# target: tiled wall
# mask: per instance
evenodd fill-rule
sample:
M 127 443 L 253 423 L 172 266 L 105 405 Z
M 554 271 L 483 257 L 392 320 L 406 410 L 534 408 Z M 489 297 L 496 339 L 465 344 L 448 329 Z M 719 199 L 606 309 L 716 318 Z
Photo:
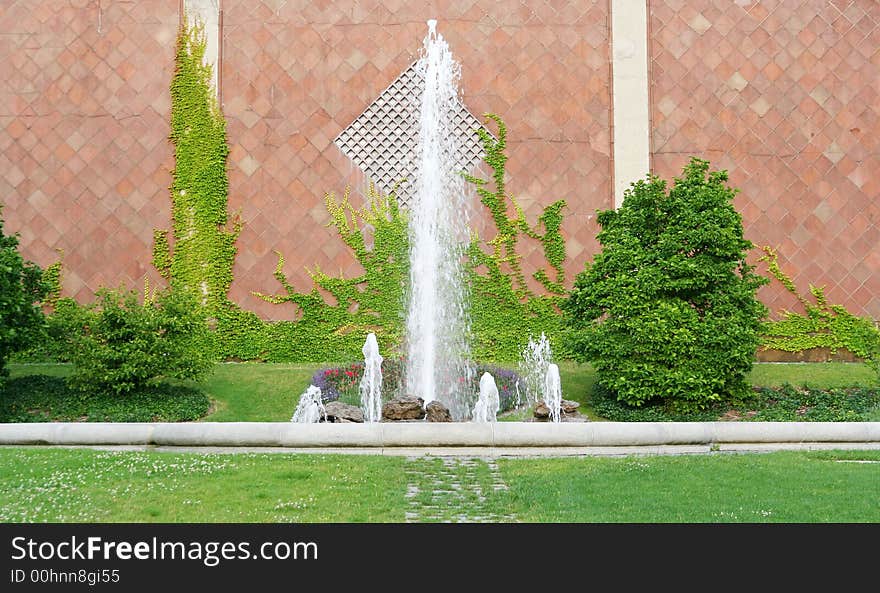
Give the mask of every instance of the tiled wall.
M 595 210 L 612 207 L 609 0 L 454 0 L 417 3 L 400 0 L 370 0 L 316 3 L 304 0 L 223 0 L 221 99 L 228 123 L 230 211 L 240 211 L 244 221 L 231 298 L 267 318 L 290 318 L 293 309 L 264 303 L 250 293 L 276 291 L 274 249 L 285 253 L 287 275 L 301 291 L 311 288 L 306 267 L 356 275 L 358 265 L 330 228 L 322 195 L 352 186 L 356 203 L 365 181 L 332 141 L 405 67 L 417 60 L 428 18 L 438 18 L 438 28 L 462 66 L 462 97 L 472 113 L 496 112 L 509 123 L 509 187 L 534 221 L 542 206 L 562 197 L 570 203 L 563 231 L 568 239 L 570 280 L 597 249 Z M 655 174 L 672 178 L 693 153 L 729 170 L 750 240 L 779 248 L 782 264 L 803 290 L 809 282 L 827 285 L 829 298 L 859 313 L 880 317 L 879 141 L 880 5 L 874 0 L 648 0 L 652 163 Z M 7 232 L 21 232 L 23 254 L 44 266 L 57 259 L 56 249 L 64 249 L 64 291 L 86 302 L 100 285 L 142 286 L 144 277 L 157 278 L 150 264 L 152 229 L 170 227 L 169 187 L 173 156 L 167 137 L 175 37 L 180 1 L 97 2 L 92 0 L 8 0 L 0 5 L 0 195 Z M 760 296 L 775 310 L 795 305 L 778 286 L 763 288 Z M 525 254 L 527 269 L 544 262 L 533 243 Z
M 782 269 L 791 274 L 800 290 L 807 292 L 810 283 L 826 286 L 829 301 L 843 304 L 856 313 L 880 317 L 880 86 L 880 6 L 876 0 L 734 1 L 724 0 L 650 0 L 653 169 L 667 179 L 680 172 L 689 155 L 697 155 L 730 172 L 731 185 L 742 189 L 734 203 L 744 218 L 747 238 L 758 244 L 778 248 Z M 774 312 L 784 308 L 799 310 L 794 300 L 774 282 L 758 294 Z
M 13 0 L 0 3 L 0 195 L 6 232 L 20 232 L 23 255 L 44 266 L 58 259 L 57 249 L 63 250 L 65 294 L 90 302 L 97 287 L 120 285 L 142 288 L 145 276 L 159 280 L 151 265 L 152 228 L 169 226 L 170 204 L 168 196 L 173 158 L 168 138 L 170 110 L 169 92 L 179 15 L 177 0 L 140 0 L 136 2 L 94 2 L 86 0 Z

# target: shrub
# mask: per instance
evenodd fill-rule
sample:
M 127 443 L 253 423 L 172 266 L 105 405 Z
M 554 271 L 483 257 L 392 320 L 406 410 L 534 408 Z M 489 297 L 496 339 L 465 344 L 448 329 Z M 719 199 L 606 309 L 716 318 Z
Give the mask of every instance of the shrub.
M 71 387 L 83 392 L 106 391 L 119 395 L 142 389 L 164 378 L 201 379 L 210 371 L 214 360 L 213 339 L 195 299 L 187 293 L 180 291 L 165 291 L 140 304 L 136 293 L 101 289 L 96 302 L 83 307 L 68 298 L 58 300 L 49 333 L 64 342 L 64 357 L 75 365 L 68 382 Z
M 42 299 L 48 295 L 49 286 L 43 279 L 42 270 L 35 264 L 25 260 L 18 251 L 19 238 L 17 234 L 8 236 L 3 234 L 3 221 L 0 217 L 0 379 L 8 375 L 6 364 L 10 355 L 25 348 L 33 341 L 37 339 L 45 325 L 45 319 L 40 306 Z
M 693 158 L 668 192 L 666 182 L 652 175 L 631 185 L 620 209 L 598 212 L 602 250 L 579 276 L 568 300 L 564 303 L 570 348 L 580 360 L 590 360 L 597 372 L 597 381 L 633 407 L 659 399 L 682 411 L 704 409 L 716 401 L 745 396 L 750 388 L 745 378 L 751 367 L 760 339 L 761 321 L 767 310 L 756 298 L 756 289 L 768 280 L 755 274 L 746 261 L 746 252 L 754 246 L 743 238 L 742 219 L 731 203 L 736 191 L 726 185 L 726 171 L 708 172 L 709 162 Z
M 117 397 L 114 393 L 100 392 L 84 393 L 70 389 L 63 378 L 43 375 L 27 375 L 9 379 L 0 390 L 0 422 L 8 423 L 15 422 L 173 422 L 198 420 L 210 411 L 211 403 L 207 395 L 201 391 L 190 387 L 164 383 L 148 387 L 123 397 Z

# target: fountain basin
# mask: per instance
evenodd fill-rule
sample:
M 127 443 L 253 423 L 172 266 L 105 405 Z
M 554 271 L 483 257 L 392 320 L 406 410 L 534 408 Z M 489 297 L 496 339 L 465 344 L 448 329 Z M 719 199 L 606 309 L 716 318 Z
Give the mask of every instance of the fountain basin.
M 385 449 L 439 447 L 528 449 L 643 446 L 783 443 L 794 444 L 824 444 L 867 443 L 880 447 L 880 422 L 652 422 L 529 423 L 525 422 L 475 423 L 430 423 L 298 424 L 286 422 L 266 423 L 25 423 L 0 425 L 0 445 L 122 446 L 239 447 L 310 449 L 366 449 L 379 454 Z

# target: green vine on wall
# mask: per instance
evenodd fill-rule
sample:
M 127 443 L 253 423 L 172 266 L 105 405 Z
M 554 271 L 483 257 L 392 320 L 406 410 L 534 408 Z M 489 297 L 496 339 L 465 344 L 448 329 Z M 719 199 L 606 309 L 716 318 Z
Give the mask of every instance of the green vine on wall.
M 217 102 L 211 81 L 212 67 L 203 62 L 206 44 L 203 24 L 199 23 L 190 24 L 185 16 L 177 40 L 175 73 L 171 85 L 171 130 L 170 139 L 174 146 L 175 164 L 171 189 L 173 228 L 173 243 L 169 243 L 168 230 L 154 230 L 153 263 L 162 276 L 169 280 L 172 288 L 191 292 L 197 295 L 210 317 L 216 317 L 228 308 L 227 294 L 232 281 L 232 270 L 235 254 L 235 242 L 241 230 L 241 222 L 237 218 L 228 229 L 227 201 L 228 185 L 226 162 L 229 150 L 226 138 L 226 124 Z
M 566 357 L 557 340 L 561 333 L 559 305 L 568 292 L 564 286 L 565 276 L 563 265 L 566 257 L 565 243 L 561 230 L 565 200 L 558 200 L 544 209 L 535 228 L 529 224 L 521 207 L 507 192 L 505 181 L 507 156 L 505 152 L 507 127 L 498 115 L 489 113 L 484 116 L 498 126 L 497 140 L 484 129 L 476 130 L 483 145 L 485 161 L 492 171 L 493 188 L 488 180 L 469 175 L 464 177 L 474 185 L 481 202 L 489 211 L 496 230 L 496 235 L 485 242 L 491 251 L 485 252 L 478 237 L 474 235 L 468 250 L 468 275 L 471 287 L 471 314 L 475 339 L 474 353 L 477 358 L 503 360 L 516 360 L 530 336 L 547 335 L 558 358 Z M 522 268 L 519 242 L 522 234 L 541 242 L 551 272 L 546 268 L 537 270 L 532 276 L 546 289 L 547 294 L 537 295 L 528 287 Z M 512 217 L 508 214 L 511 209 L 516 214 Z
M 408 275 L 408 223 L 393 194 L 383 195 L 370 185 L 367 206 L 357 209 L 351 205 L 348 190 L 339 202 L 331 193 L 324 198 L 330 217 L 329 226 L 335 229 L 366 272 L 354 278 L 332 277 L 317 269 L 310 271 L 313 287 L 308 293 L 297 290 L 283 274 L 284 256 L 280 253 L 274 276 L 282 288 L 281 294 L 253 294 L 274 304 L 293 303 L 297 308 L 297 320 L 265 322 L 252 313 L 231 306 L 218 320 L 217 330 L 224 356 L 235 359 L 277 361 L 338 361 L 358 358 L 367 333 L 376 333 L 382 351 L 397 354 L 403 339 L 404 304 Z M 564 278 L 565 243 L 560 231 L 564 201 L 560 200 L 545 209 L 534 227 L 528 224 L 522 209 L 507 195 L 503 184 L 506 128 L 500 118 L 490 115 L 499 125 L 499 142 L 486 133 L 481 135 L 495 181 L 494 191 L 489 189 L 487 181 L 467 176 L 477 187 L 483 203 L 490 209 L 497 231 L 485 252 L 479 238 L 474 236 L 467 250 L 466 272 L 470 295 L 474 357 L 483 360 L 516 360 L 529 337 L 544 333 L 553 339 L 560 334 L 559 304 L 565 295 Z M 534 276 L 550 293 L 536 296 L 528 287 L 523 276 L 517 246 L 522 233 L 541 242 L 553 276 L 541 269 Z M 368 247 L 364 231 L 366 227 L 372 228 L 372 245 Z M 508 201 L 516 213 L 516 217 L 507 217 Z M 558 351 L 557 356 L 564 359 L 564 351 Z
M 488 180 L 465 174 L 465 179 L 476 186 L 476 190 L 481 202 L 489 210 L 497 231 L 496 236 L 487 242 L 494 252 L 483 257 L 471 249 L 472 257 L 477 265 L 484 264 L 489 268 L 491 277 L 498 277 L 503 264 L 509 266 L 516 296 L 520 299 L 528 299 L 535 296 L 527 286 L 522 269 L 518 245 L 520 233 L 542 242 L 546 259 L 553 269 L 555 280 L 551 280 L 546 269 L 535 271 L 534 276 L 549 293 L 562 296 L 567 293 L 564 283 L 565 242 L 560 233 L 562 218 L 561 212 L 565 205 L 565 200 L 559 200 L 544 209 L 539 221 L 544 228 L 544 234 L 529 225 L 522 209 L 512 196 L 507 195 L 505 179 L 507 156 L 505 152 L 507 129 L 501 118 L 495 114 L 488 113 L 484 116 L 498 125 L 497 141 L 483 127 L 476 130 L 483 146 L 485 162 L 493 171 L 494 190 L 490 189 Z M 508 216 L 509 207 L 513 208 L 517 216 L 512 218 Z M 480 240 L 475 237 L 474 244 Z
M 372 184 L 368 190 L 368 203 L 361 209 L 354 208 L 349 201 L 351 191 L 347 190 L 339 203 L 333 194 L 325 195 L 325 203 L 331 218 L 327 225 L 335 228 L 343 241 L 351 250 L 365 271 L 363 275 L 351 278 L 329 276 L 317 268 L 308 272 L 313 280 L 313 289 L 307 293 L 298 292 L 282 273 L 284 259 L 281 252 L 274 275 L 283 288 L 285 293 L 278 295 L 253 294 L 269 302 L 278 304 L 288 302 L 297 304 L 299 317 L 295 323 L 301 328 L 313 326 L 315 338 L 334 353 L 360 350 L 368 332 L 376 333 L 378 341 L 387 349 L 399 347 L 403 330 L 403 300 L 402 289 L 408 277 L 408 257 L 407 220 L 404 212 L 400 210 L 394 195 L 382 196 Z M 368 248 L 362 225 L 368 225 L 372 230 L 373 246 Z M 334 303 L 327 303 L 322 293 L 330 294 Z
M 813 348 L 827 348 L 834 352 L 844 348 L 876 367 L 880 364 L 880 332 L 872 319 L 855 316 L 842 306 L 829 304 L 822 288 L 811 284 L 809 290 L 815 301 L 815 305 L 798 291 L 793 281 L 779 266 L 777 252 L 769 246 L 763 246 L 764 255 L 759 260 L 767 263 L 770 275 L 782 284 L 804 306 L 805 314 L 800 314 L 785 310 L 781 312 L 781 318 L 764 322 L 762 349 L 774 349 L 789 352 L 799 352 Z
M 61 297 L 63 264 L 62 262 L 64 254 L 63 250 L 57 249 L 59 259 L 43 269 L 42 275 L 42 279 L 48 288 L 47 294 L 41 303 L 53 309 Z

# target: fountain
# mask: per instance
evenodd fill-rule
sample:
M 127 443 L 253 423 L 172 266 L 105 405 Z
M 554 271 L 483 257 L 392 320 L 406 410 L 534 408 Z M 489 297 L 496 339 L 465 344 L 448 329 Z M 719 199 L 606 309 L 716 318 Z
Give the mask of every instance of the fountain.
M 457 136 L 452 124 L 457 101 L 460 64 L 453 59 L 446 41 L 436 30 L 436 20 L 429 20 L 421 57 L 416 64 L 416 70 L 425 82 L 419 106 L 419 143 L 416 155 L 417 176 L 414 201 L 410 215 L 410 288 L 406 329 L 408 357 L 404 372 L 407 395 L 422 397 L 426 404 L 435 399 L 448 407 L 454 420 L 463 420 L 470 411 L 469 398 L 463 387 L 471 384 L 472 371 L 468 363 L 470 349 L 466 338 L 469 328 L 461 261 L 468 232 L 469 206 L 464 180 L 455 166 L 454 156 L 457 152 Z
M 362 350 L 364 357 L 364 370 L 359 387 L 361 402 L 361 408 L 364 414 L 364 422 L 377 422 L 381 421 L 382 402 L 381 398 L 382 382 L 382 374 L 381 365 L 384 358 L 380 355 L 376 335 L 371 331 L 368 335 Z
M 320 388 L 311 384 L 301 396 L 298 404 L 290 422 L 299 423 L 316 423 L 320 421 L 322 417 L 326 418 L 326 414 L 322 398 L 322 393 Z
M 552 362 L 548 366 L 545 378 L 544 387 L 544 402 L 549 409 L 549 419 L 553 422 L 560 422 L 561 418 L 562 400 L 561 380 L 558 366 Z
M 410 404 L 420 398 L 424 419 L 432 403 L 442 404 L 452 421 L 496 422 L 502 403 L 509 406 L 511 387 L 518 393 L 515 405 L 534 404 L 543 397 L 554 411 L 553 420 L 559 422 L 561 395 L 557 367 L 554 384 L 549 342 L 543 332 L 539 341 L 530 340 L 523 354 L 523 368 L 527 369 L 526 380 L 510 385 L 507 375 L 499 375 L 504 399 L 492 374 L 486 371 L 480 378 L 478 395 L 474 383 L 478 367 L 470 360 L 470 323 L 462 261 L 469 238 L 470 194 L 456 158 L 461 151 L 455 119 L 461 108 L 458 87 L 462 66 L 452 57 L 448 44 L 437 31 L 437 20 L 430 20 L 419 59 L 413 68 L 423 84 L 421 94 L 412 98 L 418 114 L 418 139 L 413 155 L 413 197 L 409 204 L 409 285 L 404 348 L 406 352 L 400 385 L 385 383 L 384 391 L 402 396 L 392 401 Z M 375 334 L 369 332 L 363 347 L 364 371 L 358 387 L 364 422 L 383 421 L 383 361 Z M 319 388 L 312 386 L 302 397 L 293 421 L 310 422 L 328 416 L 321 403 Z
M 479 397 L 473 409 L 471 421 L 481 423 L 495 422 L 500 406 L 500 399 L 498 390 L 493 376 L 490 373 L 486 372 L 481 376 L 480 385 Z

